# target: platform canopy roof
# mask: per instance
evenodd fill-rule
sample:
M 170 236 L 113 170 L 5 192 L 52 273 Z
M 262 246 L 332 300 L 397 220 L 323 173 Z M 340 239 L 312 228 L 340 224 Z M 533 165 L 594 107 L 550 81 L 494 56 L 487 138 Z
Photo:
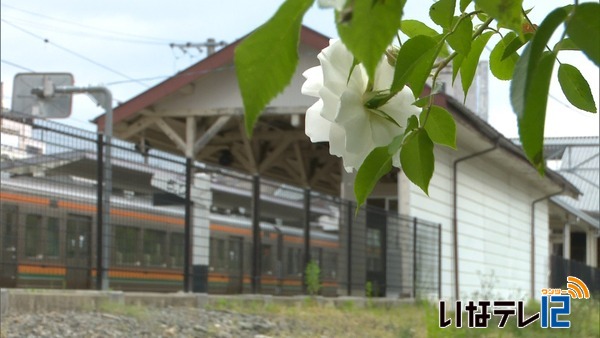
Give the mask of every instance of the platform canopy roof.
M 301 87 L 304 81 L 302 74 L 306 69 L 318 65 L 317 54 L 329 44 L 329 38 L 303 25 L 301 30 L 299 50 L 299 64 L 290 84 L 283 92 L 270 103 L 257 123 L 252 140 L 247 138 L 243 126 L 243 105 L 236 78 L 233 60 L 235 48 L 243 38 L 229 45 L 161 83 L 118 106 L 114 110 L 114 135 L 118 138 L 136 143 L 142 151 L 153 148 L 181 155 L 202 162 L 217 165 L 334 195 L 340 196 L 342 164 L 340 159 L 330 155 L 327 143 L 312 144 L 304 132 L 304 114 L 316 99 L 301 94 Z M 496 162 L 510 170 L 518 172 L 544 193 L 555 192 L 563 188 L 564 192 L 575 197 L 580 193 L 574 186 L 560 176 L 550 171 L 543 179 L 529 163 L 521 150 L 489 125 L 448 95 L 441 93 L 436 96 L 436 104 L 443 106 L 455 116 L 458 128 L 458 146 L 469 151 L 477 151 L 495 144 L 502 150 L 489 155 Z M 95 121 L 101 131 L 105 122 L 102 114 Z
M 157 149 L 189 157 L 201 162 L 218 165 L 251 174 L 256 174 L 294 185 L 337 195 L 339 191 L 341 160 L 329 154 L 328 144 L 313 144 L 304 133 L 304 115 L 308 107 L 314 103 L 314 99 L 301 94 L 300 89 L 304 79 L 301 74 L 305 70 L 318 64 L 317 54 L 329 44 L 329 38 L 306 27 L 302 27 L 299 51 L 299 64 L 289 87 L 271 102 L 258 122 L 252 139 L 248 139 L 243 128 L 243 106 L 236 78 L 233 60 L 235 48 L 242 39 L 238 40 L 170 78 L 124 103 L 114 108 L 114 136 L 139 144 L 141 149 Z M 95 120 L 101 130 L 104 122 L 103 114 Z

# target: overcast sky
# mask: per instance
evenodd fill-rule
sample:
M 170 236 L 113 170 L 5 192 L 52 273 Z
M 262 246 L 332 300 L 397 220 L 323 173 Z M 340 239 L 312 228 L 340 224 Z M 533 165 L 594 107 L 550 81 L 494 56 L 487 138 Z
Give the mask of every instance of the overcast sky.
M 19 1 L 1 0 L 1 79 L 4 84 L 3 105 L 9 107 L 14 74 L 21 72 L 72 72 L 77 86 L 104 85 L 111 90 L 115 99 L 123 102 L 203 58 L 205 54 L 193 49 L 183 50 L 169 47 L 170 43 L 203 42 L 210 38 L 230 43 L 249 32 L 265 21 L 275 12 L 281 1 L 183 1 L 179 0 L 163 1 L 149 0 L 141 1 L 105 0 L 101 1 L 37 0 Z M 546 136 L 576 136 L 599 135 L 599 115 L 580 111 L 572 107 L 564 97 L 558 83 L 553 81 L 549 103 Z M 517 136 L 516 121 L 510 107 L 507 82 L 497 80 L 490 74 L 490 93 L 489 122 L 507 137 Z M 95 127 L 87 121 L 102 113 L 86 96 L 78 95 L 74 100 L 72 117 L 66 121 L 73 125 L 89 129 Z M 337 37 L 332 11 L 315 7 L 307 13 L 304 24 L 328 36 Z M 559 54 L 560 61 L 574 64 L 582 69 L 598 102 L 599 82 L 598 69 L 584 57 L 571 52 Z M 550 9 L 570 2 L 556 0 L 526 1 L 524 5 L 536 6 L 531 14 L 532 21 L 539 23 Z M 409 0 L 404 18 L 428 21 L 427 14 L 430 1 Z

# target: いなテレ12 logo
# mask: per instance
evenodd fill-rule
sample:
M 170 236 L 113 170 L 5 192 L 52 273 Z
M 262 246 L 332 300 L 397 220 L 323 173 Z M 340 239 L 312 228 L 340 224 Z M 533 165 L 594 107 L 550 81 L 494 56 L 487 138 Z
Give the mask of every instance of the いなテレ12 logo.
M 453 325 L 459 328 L 463 327 L 463 313 L 467 313 L 467 328 L 487 328 L 492 316 L 500 317 L 498 328 L 504 328 L 510 316 L 516 316 L 517 328 L 525 328 L 539 319 L 542 328 L 570 328 L 571 324 L 565 317 L 571 314 L 571 299 L 590 299 L 590 293 L 586 284 L 578 278 L 573 276 L 567 276 L 567 289 L 553 288 L 545 288 L 541 290 L 541 310 L 526 318 L 524 300 L 492 300 L 468 301 L 463 309 L 461 300 L 456 301 L 456 310 L 454 318 L 446 318 L 446 301 L 440 300 L 439 304 L 439 328 L 446 328 Z
M 571 311 L 571 299 L 590 299 L 590 293 L 586 284 L 579 278 L 572 276 L 567 276 L 567 289 L 552 289 L 548 288 L 540 290 L 542 294 L 541 301 L 541 328 L 570 328 L 570 320 L 566 319 L 562 319 L 558 316 L 565 315 L 569 315 Z M 558 305 L 552 305 L 553 303 Z

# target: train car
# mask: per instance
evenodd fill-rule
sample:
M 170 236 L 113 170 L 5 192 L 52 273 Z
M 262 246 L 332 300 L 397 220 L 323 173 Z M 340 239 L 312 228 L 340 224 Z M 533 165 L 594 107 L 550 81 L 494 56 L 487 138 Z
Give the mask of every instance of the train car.
M 8 178 L 3 176 L 0 187 L 0 287 L 92 289 L 96 273 L 96 188 L 93 181 L 64 176 L 38 178 L 30 176 Z M 111 290 L 176 292 L 183 289 L 184 236 L 183 232 L 184 220 L 183 207 L 153 206 L 152 201 L 121 191 L 111 197 L 111 219 L 110 268 L 108 273 Z M 210 245 L 208 287 L 209 293 L 234 293 L 249 292 L 252 243 L 250 219 L 243 215 L 228 214 L 217 203 L 210 210 Z M 276 221 L 261 223 L 261 293 L 290 295 L 302 293 L 303 232 L 300 228 Z M 321 267 L 323 295 L 337 295 L 337 273 L 338 235 L 323 231 L 311 230 L 311 256 Z M 222 188 L 220 194 L 229 201 L 236 199 L 233 195 L 227 198 Z

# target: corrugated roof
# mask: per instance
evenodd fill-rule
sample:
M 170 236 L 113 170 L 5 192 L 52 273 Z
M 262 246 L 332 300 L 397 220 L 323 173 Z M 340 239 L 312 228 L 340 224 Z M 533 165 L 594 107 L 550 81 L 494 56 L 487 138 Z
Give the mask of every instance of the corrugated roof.
M 570 137 L 550 138 L 544 139 L 547 158 L 560 161 L 560 165 L 557 171 L 576 186 L 582 192 L 582 196 L 577 200 L 565 197 L 557 197 L 556 199 L 573 207 L 587 212 L 597 218 L 600 213 L 600 137 L 596 136 L 590 136 L 588 137 Z

